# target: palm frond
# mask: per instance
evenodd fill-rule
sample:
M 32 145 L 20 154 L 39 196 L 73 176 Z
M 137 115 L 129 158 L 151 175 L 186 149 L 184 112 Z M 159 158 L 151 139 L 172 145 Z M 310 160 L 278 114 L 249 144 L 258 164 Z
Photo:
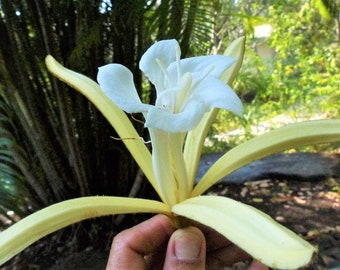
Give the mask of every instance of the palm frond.
M 13 217 L 14 215 L 20 217 L 27 215 L 29 209 L 24 207 L 25 205 L 29 206 L 26 200 L 29 194 L 26 185 L 25 178 L 18 166 L 19 165 L 15 157 L 19 155 L 24 159 L 25 152 L 17 143 L 13 134 L 13 127 L 7 113 L 9 108 L 2 98 L 0 96 L 0 207 L 0 217 L 3 216 L 0 220 L 0 228 L 7 226 L 14 222 Z

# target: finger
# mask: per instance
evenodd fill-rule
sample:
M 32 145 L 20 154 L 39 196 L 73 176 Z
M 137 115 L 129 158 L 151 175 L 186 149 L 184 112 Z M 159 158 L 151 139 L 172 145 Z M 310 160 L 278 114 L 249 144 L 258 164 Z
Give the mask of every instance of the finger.
M 206 244 L 204 236 L 202 232 L 198 229 L 194 227 L 186 227 L 188 228 L 179 229 L 173 233 L 169 241 L 166 256 L 164 267 L 164 270 L 201 270 L 205 269 Z
M 233 244 L 224 236 L 220 234 L 211 228 L 200 224 L 198 227 L 203 233 L 205 237 L 206 241 L 207 248 L 207 252 L 208 252 L 220 249 L 220 248 L 227 247 Z
M 213 229 L 209 227 L 199 223 L 194 222 L 195 226 L 197 226 L 204 234 L 206 241 L 207 259 L 206 257 L 207 265 L 207 269 L 220 269 L 226 266 L 230 266 L 238 262 L 244 261 L 249 259 L 252 257 L 241 249 L 235 245 L 222 235 Z
M 229 244 L 229 245 L 219 249 L 211 251 L 207 253 L 207 269 L 220 269 L 226 266 L 230 266 L 238 262 L 244 261 L 250 258 L 248 254 L 238 247 L 232 244 Z
M 192 226 L 199 228 L 203 233 L 205 237 L 206 241 L 206 246 L 207 252 L 219 249 L 223 247 L 229 246 L 233 244 L 226 238 L 215 230 L 208 226 L 202 224 L 198 222 L 192 220 Z
M 151 253 L 166 243 L 169 238 L 175 229 L 172 226 L 168 218 L 163 215 L 157 215 L 152 218 L 137 225 L 118 234 L 113 240 L 106 270 L 121 269 L 146 269 L 147 265 L 144 257 Z
M 265 265 L 258 261 L 255 260 L 254 259 L 250 265 L 247 270 L 268 270 L 269 268 Z

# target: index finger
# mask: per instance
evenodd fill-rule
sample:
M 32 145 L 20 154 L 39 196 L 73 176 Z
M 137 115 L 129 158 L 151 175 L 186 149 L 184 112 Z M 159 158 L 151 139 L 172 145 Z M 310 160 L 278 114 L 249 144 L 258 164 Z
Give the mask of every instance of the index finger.
M 111 247 L 110 254 L 106 270 L 117 269 L 146 269 L 147 267 L 146 261 L 144 257 L 151 254 L 165 243 L 167 242 L 171 235 L 176 230 L 172 226 L 168 217 L 161 215 L 156 215 L 156 216 L 118 234 L 114 239 Z

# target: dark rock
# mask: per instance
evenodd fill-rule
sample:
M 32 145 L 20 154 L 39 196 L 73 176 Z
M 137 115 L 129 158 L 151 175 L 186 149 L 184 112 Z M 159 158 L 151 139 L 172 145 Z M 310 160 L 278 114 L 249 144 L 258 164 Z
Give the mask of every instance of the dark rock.
M 270 156 L 253 162 L 237 170 L 221 180 L 219 183 L 223 183 L 242 184 L 248 181 L 254 181 L 262 179 L 292 179 L 304 181 L 310 181 L 323 180 L 332 177 L 340 177 L 340 154 L 318 153 L 297 152 L 290 154 L 279 154 Z M 224 154 L 208 154 L 201 157 L 197 179 L 200 179 L 203 175 L 217 159 L 221 157 Z

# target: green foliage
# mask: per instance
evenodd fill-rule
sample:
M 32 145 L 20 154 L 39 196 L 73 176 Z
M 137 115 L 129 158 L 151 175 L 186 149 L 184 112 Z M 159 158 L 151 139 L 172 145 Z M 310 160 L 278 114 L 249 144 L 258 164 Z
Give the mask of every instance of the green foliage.
M 314 7 L 318 10 L 320 14 L 324 19 L 329 20 L 335 19 L 340 20 L 339 14 L 340 16 L 339 10 L 340 2 L 337 0 L 313 0 L 311 3 L 313 7 Z
M 0 98 L 0 196 L 1 200 L 0 209 L 0 217 L 3 222 L 6 220 L 5 225 L 9 225 L 16 221 L 16 217 L 23 215 L 28 210 L 26 204 L 27 203 L 26 198 L 28 193 L 27 186 L 27 181 L 21 172 L 21 169 L 25 168 L 25 161 L 26 153 L 17 142 L 15 138 L 15 127 L 11 119 L 9 111 L 9 107 L 5 102 L 3 98 Z
M 269 86 L 269 93 L 279 93 L 279 99 L 284 101 L 286 108 L 300 104 L 319 103 L 318 99 L 329 99 L 330 88 L 334 92 L 338 92 L 339 82 L 340 77 L 338 71 L 340 66 L 335 62 L 339 53 L 335 48 L 336 37 L 335 34 L 335 24 L 330 24 L 322 20 L 318 12 L 307 4 L 297 7 L 296 12 L 286 12 L 284 7 L 271 11 L 269 23 L 273 25 L 274 30 L 269 40 L 269 45 L 276 49 L 276 56 L 274 69 L 272 75 L 272 80 L 276 83 Z M 319 112 L 331 109 L 334 115 L 334 105 L 338 106 L 338 102 L 327 107 L 315 108 Z M 337 106 L 336 110 L 340 110 Z
M 241 96 L 245 103 L 244 119 L 237 119 L 221 111 L 211 132 L 209 139 L 215 142 L 214 146 L 208 146 L 206 151 L 225 150 L 264 131 L 261 126 L 267 125 L 265 131 L 289 122 L 317 118 L 340 118 L 340 75 L 339 71 L 340 65 L 340 49 L 338 45 L 339 41 L 336 33 L 337 20 L 324 20 L 318 9 L 311 5 L 306 1 L 295 0 L 288 3 L 281 3 L 277 1 L 268 6 L 268 13 L 262 13 L 262 20 L 260 24 L 266 23 L 271 25 L 273 30 L 268 38 L 256 38 L 252 32 L 247 34 L 247 43 L 244 63 L 234 87 L 235 91 Z M 260 57 L 257 51 L 258 46 L 263 44 L 275 50 L 275 55 L 270 58 Z M 259 10 L 258 4 L 254 3 L 249 9 Z M 240 136 L 232 136 L 242 126 L 243 130 L 239 131 Z M 312 148 L 315 150 L 326 149 L 330 146 L 322 146 L 325 148 Z M 221 139 L 220 133 L 225 131 L 225 136 Z M 331 149 L 339 146 L 331 145 Z M 254 10 L 254 16 L 258 15 Z

